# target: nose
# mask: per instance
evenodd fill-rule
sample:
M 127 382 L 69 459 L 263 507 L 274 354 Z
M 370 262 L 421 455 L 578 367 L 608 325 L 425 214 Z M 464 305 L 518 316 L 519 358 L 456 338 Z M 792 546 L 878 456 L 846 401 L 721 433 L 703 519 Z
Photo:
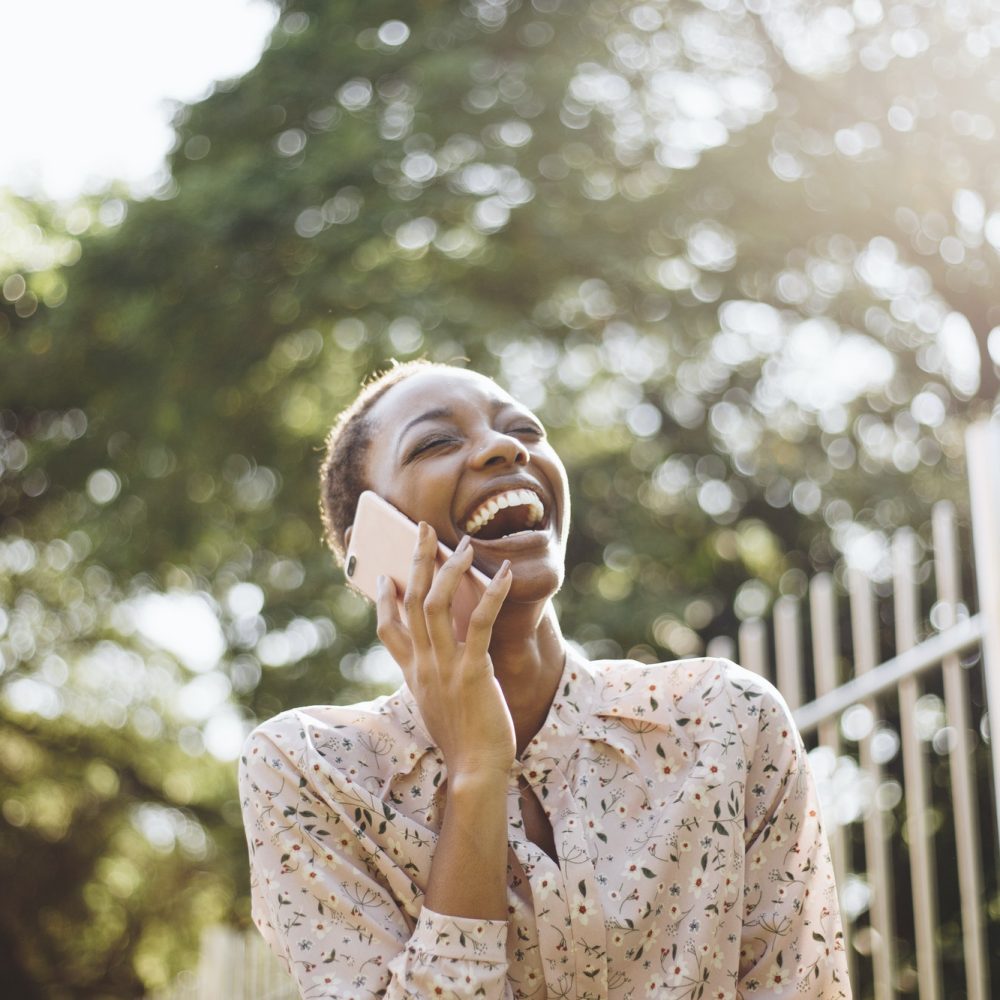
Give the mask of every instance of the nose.
M 529 452 L 519 439 L 510 435 L 491 430 L 486 433 L 480 448 L 474 457 L 473 462 L 477 468 L 484 468 L 503 465 L 526 465 L 530 460 Z

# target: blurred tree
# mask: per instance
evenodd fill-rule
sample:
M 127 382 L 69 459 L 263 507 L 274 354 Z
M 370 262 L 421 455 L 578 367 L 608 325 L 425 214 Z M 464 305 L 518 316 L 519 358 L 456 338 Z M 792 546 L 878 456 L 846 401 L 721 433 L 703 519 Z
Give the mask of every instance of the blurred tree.
M 922 526 L 931 500 L 948 495 L 963 505 L 962 427 L 996 399 L 997 313 L 988 293 L 997 271 L 1000 219 L 988 152 L 995 130 L 997 18 L 988 5 L 857 1 L 848 8 L 796 0 L 637 3 L 471 0 L 461 5 L 287 2 L 261 65 L 197 106 L 179 109 L 170 179 L 154 199 L 133 203 L 116 193 L 66 209 L 9 201 L 4 208 L 0 340 L 0 668 L 3 672 L 0 850 L 13 904 L 3 919 L 0 973 L 26 997 L 118 997 L 164 981 L 193 946 L 199 926 L 245 904 L 244 852 L 230 762 L 246 724 L 294 704 L 365 697 L 385 672 L 366 607 L 346 590 L 319 541 L 315 477 L 324 430 L 366 373 L 395 357 L 466 358 L 541 412 L 572 472 L 576 514 L 567 586 L 559 599 L 567 630 L 595 653 L 657 658 L 698 652 L 705 636 L 735 624 L 727 600 L 752 575 L 764 583 L 739 590 L 738 614 L 760 614 L 777 592 L 801 593 L 809 568 L 829 566 L 841 551 L 884 578 L 888 532 L 904 522 Z M 32 853 L 54 874 L 39 886 L 23 860 Z

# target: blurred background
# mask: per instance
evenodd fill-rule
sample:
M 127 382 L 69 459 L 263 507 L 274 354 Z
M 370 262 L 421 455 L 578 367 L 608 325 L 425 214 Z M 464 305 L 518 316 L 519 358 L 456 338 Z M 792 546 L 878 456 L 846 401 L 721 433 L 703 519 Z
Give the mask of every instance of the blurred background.
M 196 963 L 203 927 L 249 925 L 247 864 L 234 775 L 242 738 L 257 721 L 297 704 L 358 701 L 395 686 L 399 673 L 375 641 L 371 610 L 348 590 L 320 539 L 316 475 L 325 431 L 366 375 L 394 358 L 466 359 L 539 412 L 570 471 L 575 510 L 566 586 L 558 599 L 565 630 L 593 655 L 659 660 L 703 653 L 707 641 L 766 615 L 779 597 L 803 598 L 815 572 L 861 570 L 883 598 L 890 592 L 892 533 L 913 528 L 920 580 L 928 580 L 931 506 L 954 502 L 971 593 L 964 431 L 994 410 L 1000 385 L 1000 172 L 1000 8 L 985 0 L 672 0 L 668 2 L 525 0 L 73 3 L 4 3 L 0 23 L 6 38 L 0 212 L 0 982 L 16 998 L 127 998 L 163 987 Z M 995 966 L 1000 960 L 1000 899 L 982 686 L 971 670 L 970 712 L 985 813 L 981 911 Z M 966 997 L 956 880 L 940 880 L 938 945 L 948 997 Z M 894 991 L 918 991 L 905 846 L 892 859 L 900 909 Z M 886 793 L 845 810 L 845 828 L 875 807 L 906 837 L 897 739 L 886 738 Z M 920 703 L 932 786 L 948 782 L 941 695 L 930 688 Z M 870 891 L 863 871 L 851 877 L 850 918 L 864 927 Z M 927 814 L 939 857 L 952 852 L 941 798 Z M 856 996 L 875 995 L 860 936 Z M 847 755 L 872 728 L 844 732 Z

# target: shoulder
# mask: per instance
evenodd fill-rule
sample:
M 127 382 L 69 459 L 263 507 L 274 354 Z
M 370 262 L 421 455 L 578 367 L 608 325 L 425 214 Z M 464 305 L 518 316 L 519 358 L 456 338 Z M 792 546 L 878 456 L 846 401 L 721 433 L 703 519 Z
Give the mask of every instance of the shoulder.
M 745 743 L 754 741 L 762 721 L 782 719 L 792 726 L 790 713 L 780 693 L 769 681 L 727 659 L 712 657 L 699 657 L 649 664 L 626 660 L 595 662 L 588 665 L 594 679 L 595 707 L 598 714 L 608 717 L 657 723 L 682 731 L 693 738 L 723 726 L 738 733 Z
M 391 770 L 416 753 L 420 740 L 412 725 L 399 691 L 365 702 L 346 706 L 326 705 L 301 707 L 287 710 L 256 726 L 247 737 L 240 758 L 241 780 L 258 769 L 301 772 L 339 770 L 362 779 L 382 770 Z
M 723 700 L 737 703 L 784 702 L 780 694 L 769 681 L 727 659 L 715 657 L 698 657 L 648 664 L 630 660 L 596 661 L 586 664 L 593 677 L 598 703 L 609 708 L 644 705 L 655 712 L 662 703 L 693 708 Z

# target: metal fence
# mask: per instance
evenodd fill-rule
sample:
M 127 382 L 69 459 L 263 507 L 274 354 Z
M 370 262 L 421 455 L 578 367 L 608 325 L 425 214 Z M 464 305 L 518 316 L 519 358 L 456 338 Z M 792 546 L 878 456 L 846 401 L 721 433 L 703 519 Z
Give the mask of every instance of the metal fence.
M 964 568 L 954 510 L 946 501 L 934 507 L 929 550 L 910 528 L 897 530 L 892 540 L 891 588 L 875 584 L 861 572 L 844 567 L 839 589 L 832 574 L 819 574 L 809 583 L 808 600 L 782 596 L 774 605 L 771 626 L 760 620 L 745 621 L 739 629 L 737 659 L 745 666 L 771 679 L 789 701 L 801 732 L 858 782 L 853 789 L 829 780 L 824 813 L 841 892 L 855 995 L 889 1000 L 903 993 L 925 1000 L 989 998 L 984 857 L 994 863 L 1000 819 L 1000 740 L 989 740 L 989 720 L 1000 718 L 1000 424 L 985 422 L 971 427 L 966 440 L 978 612 L 971 613 L 961 589 Z M 942 974 L 942 925 L 938 889 L 957 885 L 960 959 L 951 963 L 945 989 Z M 989 794 L 986 822 L 980 821 L 978 793 Z M 846 797 L 848 821 L 838 814 L 836 794 Z M 905 925 L 895 912 L 901 901 L 908 903 Z M 885 645 L 893 655 L 880 661 Z M 893 875 L 910 874 L 902 884 Z M 861 890 L 845 899 L 845 889 Z M 848 614 L 840 617 L 844 597 Z M 901 799 L 890 793 L 900 786 Z
M 243 932 L 224 926 L 210 927 L 203 935 L 198 967 L 195 971 L 184 973 L 168 988 L 149 995 L 149 1000 L 300 1000 L 300 994 L 293 980 L 256 931 Z
M 855 996 L 889 1000 L 906 993 L 922 1000 L 988 1000 L 989 984 L 983 856 L 994 862 L 1000 825 L 1000 740 L 989 740 L 988 720 L 1000 718 L 1000 423 L 983 422 L 969 429 L 967 443 L 977 612 L 962 595 L 963 560 L 954 510 L 946 501 L 934 507 L 929 548 L 909 529 L 898 530 L 892 540 L 891 587 L 848 568 L 811 579 L 806 598 L 779 597 L 770 621 L 744 620 L 737 640 L 713 639 L 708 651 L 734 655 L 745 666 L 772 680 L 785 696 L 807 741 L 819 749 L 813 755 L 841 894 Z M 206 934 L 199 968 L 153 1000 L 297 1000 L 294 984 L 256 935 L 215 927 Z M 942 925 L 938 896 L 944 880 L 958 887 L 958 914 L 945 916 L 960 932 L 945 989 L 942 973 Z M 986 822 L 980 821 L 978 795 L 989 795 Z M 908 870 L 908 880 L 893 877 Z

